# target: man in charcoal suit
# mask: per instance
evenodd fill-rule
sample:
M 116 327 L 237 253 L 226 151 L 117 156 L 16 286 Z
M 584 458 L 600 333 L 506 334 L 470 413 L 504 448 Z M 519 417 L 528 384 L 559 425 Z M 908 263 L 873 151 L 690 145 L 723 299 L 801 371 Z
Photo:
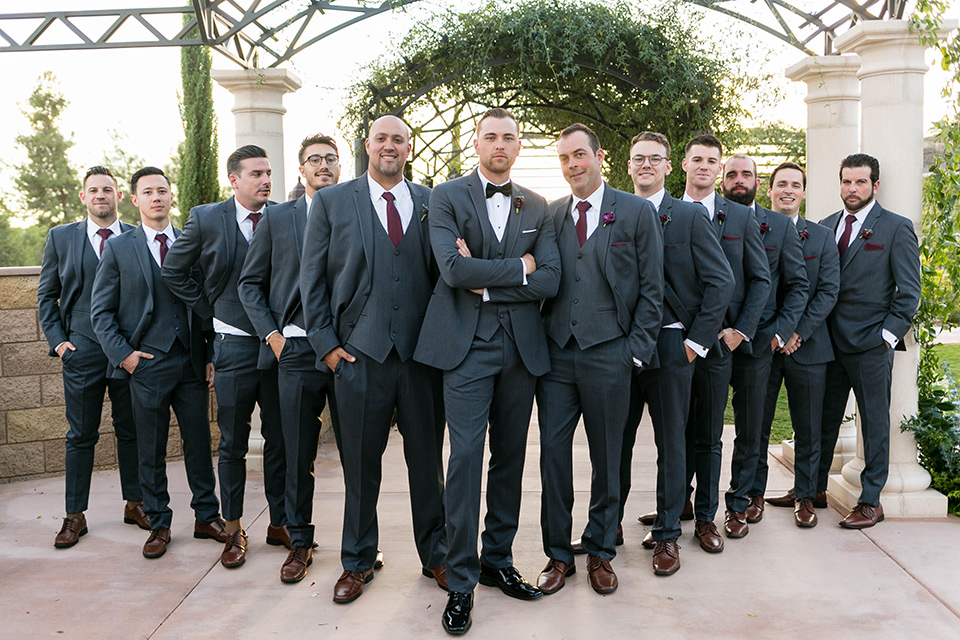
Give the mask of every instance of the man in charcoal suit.
M 55 541 L 56 548 L 70 548 L 88 531 L 84 513 L 87 509 L 94 461 L 94 449 L 98 440 L 104 393 L 109 389 L 113 427 L 117 442 L 117 458 L 122 496 L 125 502 L 123 521 L 149 530 L 149 524 L 142 508 L 142 494 L 137 474 L 136 428 L 134 423 L 127 380 L 107 377 L 108 363 L 90 321 L 91 294 L 96 269 L 108 239 L 135 228 L 117 219 L 117 204 L 122 195 L 115 178 L 106 167 L 96 166 L 86 170 L 80 195 L 89 215 L 82 221 L 58 226 L 50 230 L 45 244 L 37 292 L 40 325 L 50 346 L 50 355 L 61 358 L 66 418 L 69 426 L 66 438 L 65 474 L 66 515 Z
M 333 602 L 344 604 L 357 599 L 375 575 L 379 534 L 376 510 L 382 475 L 382 456 L 388 441 L 392 416 L 396 413 L 409 479 L 414 534 L 423 574 L 446 588 L 445 558 L 447 553 L 444 516 L 442 463 L 443 413 L 440 372 L 413 359 L 421 325 L 438 273 L 431 251 L 427 220 L 430 189 L 403 179 L 403 170 L 411 147 L 409 127 L 397 117 L 388 114 L 373 122 L 365 146 L 369 159 L 367 172 L 354 180 L 322 190 L 314 196 L 306 228 L 300 282 L 307 334 L 317 355 L 317 366 L 333 372 L 346 495 L 341 550 L 342 573 L 334 586 Z
M 180 233 L 170 222 L 169 213 L 172 202 L 169 181 L 160 169 L 146 166 L 131 177 L 131 197 L 141 214 L 141 225 L 107 243 L 93 286 L 91 321 L 110 364 L 110 377 L 129 380 L 134 419 L 136 423 L 140 481 L 144 498 L 144 510 L 152 527 L 142 552 L 145 558 L 160 558 L 171 541 L 172 514 L 166 476 L 166 458 L 171 406 L 176 414 L 183 445 L 185 468 L 193 497 L 191 505 L 195 512 L 194 537 L 224 540 L 223 522 L 219 517 L 210 449 L 210 434 L 207 406 L 214 373 L 208 358 L 207 339 L 200 319 L 170 292 L 161 279 L 161 266 Z
M 840 167 L 840 190 L 845 209 L 822 220 L 821 224 L 833 231 L 840 256 L 840 287 L 837 302 L 828 320 L 836 359 L 828 364 L 820 450 L 824 454 L 834 450 L 851 387 L 855 393 L 862 434 L 864 467 L 860 475 L 862 490 L 857 504 L 840 523 L 844 528 L 859 529 L 870 527 L 884 519 L 880 496 L 888 475 L 891 383 L 894 349 L 904 349 L 902 343 L 919 303 L 921 289 L 918 241 L 911 220 L 882 208 L 875 198 L 880 185 L 880 168 L 877 159 L 865 154 L 852 154 L 843 160 Z M 831 455 L 821 455 L 816 488 L 818 492 L 826 492 Z
M 543 593 L 526 581 L 513 566 L 512 545 L 518 525 L 525 446 L 537 377 L 551 369 L 539 306 L 542 299 L 556 296 L 561 269 L 553 225 L 544 198 L 510 181 L 510 171 L 520 151 L 520 132 L 516 119 L 505 109 L 493 108 L 479 118 L 474 145 L 481 165 L 468 175 L 439 185 L 431 196 L 430 235 L 441 276 L 428 307 L 415 358 L 443 371 L 443 393 L 451 448 L 447 478 L 446 501 L 448 554 L 447 566 L 450 595 L 441 620 L 446 632 L 459 635 L 469 630 L 475 584 L 495 586 L 508 595 L 522 600 L 539 598 Z M 488 424 L 491 456 L 488 470 L 487 503 L 481 554 L 477 555 L 483 451 Z

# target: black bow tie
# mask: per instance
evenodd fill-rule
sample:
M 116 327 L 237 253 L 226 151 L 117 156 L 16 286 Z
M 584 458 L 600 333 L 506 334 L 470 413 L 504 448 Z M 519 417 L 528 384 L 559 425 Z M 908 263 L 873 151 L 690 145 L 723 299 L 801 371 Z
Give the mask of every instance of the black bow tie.
M 509 198 L 512 194 L 512 182 L 508 182 L 502 185 L 497 186 L 487 182 L 485 196 L 488 199 L 496 193 L 500 193 Z

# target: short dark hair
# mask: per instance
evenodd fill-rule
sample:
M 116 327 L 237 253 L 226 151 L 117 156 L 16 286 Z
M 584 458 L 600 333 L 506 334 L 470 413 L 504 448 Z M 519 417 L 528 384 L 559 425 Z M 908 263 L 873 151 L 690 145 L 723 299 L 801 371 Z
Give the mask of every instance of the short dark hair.
M 712 134 L 706 133 L 694 137 L 687 143 L 684 149 L 684 153 L 687 154 L 692 146 L 697 145 L 715 148 L 719 150 L 722 157 L 723 151 L 722 144 L 716 136 Z
M 131 177 L 130 184 L 132 195 L 136 195 L 137 191 L 136 190 L 139 180 L 143 177 L 151 175 L 158 175 L 163 177 L 166 181 L 168 186 L 170 185 L 169 179 L 160 168 L 150 166 L 142 168 L 134 173 Z
M 842 172 L 844 168 L 850 168 L 869 167 L 871 171 L 870 176 L 872 184 L 880 180 L 880 167 L 877 159 L 869 155 L 861 153 L 857 153 L 849 155 L 842 160 L 840 167 L 840 178 L 842 181 Z
M 581 123 L 574 123 L 563 130 L 560 134 L 559 138 L 562 139 L 577 132 L 583 132 L 588 138 L 591 148 L 595 154 L 599 151 L 600 147 L 599 139 L 595 132 L 585 125 Z
M 477 123 L 476 130 L 479 132 L 482 122 L 488 118 L 503 119 L 511 119 L 516 125 L 519 133 L 519 124 L 514 115 L 506 109 L 497 107 L 488 110 L 481 116 Z
M 806 189 L 807 183 L 807 179 L 805 171 L 799 164 L 787 161 L 780 164 L 773 170 L 769 178 L 769 186 L 773 187 L 776 175 L 781 169 L 791 169 L 798 170 L 802 176 L 803 188 Z
M 667 137 L 663 134 L 657 132 L 643 131 L 632 138 L 630 146 L 632 148 L 637 143 L 643 141 L 651 141 L 662 145 L 666 149 L 665 157 L 669 159 L 671 152 L 671 146 Z
M 320 133 L 317 133 L 306 137 L 302 141 L 298 153 L 298 157 L 299 165 L 303 165 L 306 160 L 305 153 L 307 147 L 316 144 L 324 144 L 332 147 L 339 154 L 335 140 L 331 137 Z
M 269 158 L 266 150 L 256 145 L 246 145 L 239 148 L 229 155 L 227 162 L 227 171 L 228 175 L 239 175 L 242 161 L 246 159 L 259 158 Z
M 87 179 L 93 175 L 104 175 L 113 179 L 116 184 L 117 182 L 116 178 L 109 168 L 99 165 L 88 168 L 83 178 L 82 185 L 85 186 Z

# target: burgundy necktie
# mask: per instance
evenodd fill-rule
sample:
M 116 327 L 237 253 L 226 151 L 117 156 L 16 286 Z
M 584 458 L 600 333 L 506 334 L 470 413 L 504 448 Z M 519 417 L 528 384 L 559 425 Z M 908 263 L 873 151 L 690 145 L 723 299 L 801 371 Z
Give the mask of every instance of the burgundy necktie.
M 252 221 L 253 232 L 255 232 L 256 227 L 262 216 L 262 213 L 251 213 L 246 217 Z
M 102 257 L 106 240 L 113 234 L 112 230 L 105 228 L 97 230 L 97 234 L 100 235 L 101 239 L 99 250 L 99 256 Z
M 849 245 L 852 227 L 857 217 L 851 214 L 846 216 L 845 221 L 845 227 L 843 233 L 842 233 L 838 242 L 838 246 L 839 256 L 842 258 Z
M 388 191 L 383 193 L 382 197 L 387 201 L 387 225 L 388 235 L 396 248 L 403 238 L 403 232 L 402 225 L 398 210 L 395 205 L 395 196 Z
M 579 212 L 579 216 L 575 226 L 579 245 L 582 247 L 586 241 L 587 235 L 586 212 L 591 206 L 589 202 L 585 201 L 581 201 L 575 206 Z
M 163 233 L 158 233 L 155 237 L 159 244 L 160 266 L 162 267 L 166 255 L 168 250 L 167 242 L 167 236 Z

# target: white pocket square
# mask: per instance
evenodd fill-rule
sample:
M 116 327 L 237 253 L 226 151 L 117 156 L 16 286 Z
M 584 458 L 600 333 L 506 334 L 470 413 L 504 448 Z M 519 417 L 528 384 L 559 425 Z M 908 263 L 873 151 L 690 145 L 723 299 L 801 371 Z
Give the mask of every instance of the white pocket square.
M 533 233 L 537 231 L 537 230 L 535 227 L 534 229 L 524 230 L 522 230 L 523 235 L 524 234 Z

